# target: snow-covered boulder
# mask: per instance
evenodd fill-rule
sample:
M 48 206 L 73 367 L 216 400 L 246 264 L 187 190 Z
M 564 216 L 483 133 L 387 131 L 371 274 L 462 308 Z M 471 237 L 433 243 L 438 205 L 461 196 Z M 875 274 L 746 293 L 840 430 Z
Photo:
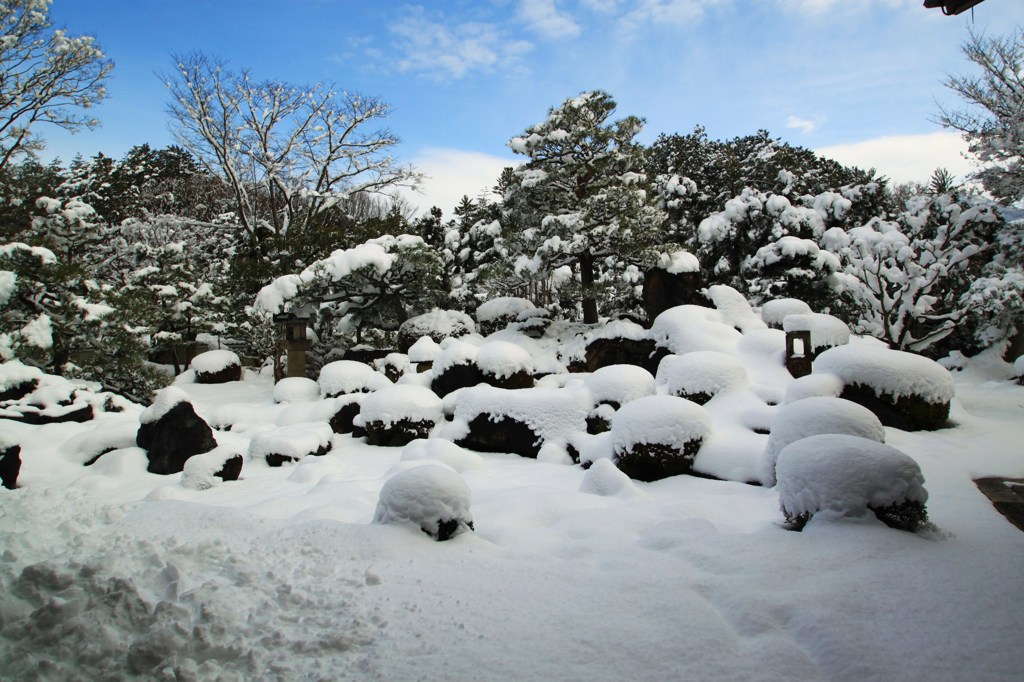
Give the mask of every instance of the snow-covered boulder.
M 333 431 L 339 434 L 350 434 L 361 436 L 363 430 L 356 434 L 355 419 L 360 413 L 362 401 L 366 394 L 357 393 L 337 397 L 333 401 L 332 413 L 327 420 Z
M 18 360 L 11 360 L 0 364 L 0 402 L 15 400 L 19 400 L 34 391 L 44 377 L 44 373 L 38 368 L 26 365 Z
M 706 284 L 700 272 L 698 259 L 690 253 L 681 250 L 671 254 L 663 254 L 657 266 L 649 269 L 645 272 L 642 290 L 643 307 L 648 320 L 653 320 L 666 310 L 681 305 L 708 305 L 709 301 L 703 293 Z
M 243 456 L 233 446 L 220 446 L 211 451 L 191 457 L 185 463 L 182 474 L 182 483 L 184 487 L 200 490 L 208 489 L 224 481 L 236 481 L 240 476 L 243 464 Z
M 339 360 L 327 364 L 322 367 L 318 376 L 318 382 L 322 396 L 326 398 L 332 398 L 342 395 L 357 393 L 368 393 L 394 385 L 386 376 L 364 363 L 351 360 Z
M 195 382 L 202 384 L 216 384 L 240 380 L 242 376 L 242 368 L 240 359 L 233 351 L 221 349 L 207 351 L 196 355 L 189 366 L 195 373 Z
M 147 451 L 148 464 L 147 468 L 149 472 L 163 475 L 181 472 L 185 463 L 190 457 L 213 450 L 217 445 L 212 429 L 195 411 L 187 394 L 182 389 L 171 386 L 158 391 L 152 404 L 140 414 L 136 442 L 139 447 Z
M 373 367 L 379 372 L 383 374 L 392 382 L 397 382 L 404 375 L 413 371 L 413 364 L 407 354 L 393 352 L 388 354 L 383 358 L 376 360 L 372 363 Z
M 516 297 L 499 297 L 486 301 L 478 306 L 475 315 L 479 328 L 480 334 L 486 336 L 500 330 L 517 321 L 521 313 L 536 309 L 534 303 L 527 299 Z
M 414 343 L 408 350 L 408 359 L 417 366 L 417 371 L 423 371 L 430 367 L 442 350 L 439 344 L 428 336 L 423 336 Z
M 656 345 L 647 330 L 637 323 L 627 320 L 616 320 L 610 322 L 590 336 L 585 348 L 585 367 L 587 372 L 594 372 L 601 368 L 613 365 L 629 364 L 646 368 L 653 373 L 661 356 L 655 356 Z
M 459 311 L 435 309 L 430 312 L 409 318 L 400 325 L 398 332 L 398 347 L 401 352 L 407 352 L 416 341 L 423 336 L 428 336 L 438 343 L 447 338 L 457 338 L 476 332 L 476 326 L 472 319 L 465 313 Z
M 798 315 L 809 314 L 813 312 L 810 306 L 805 302 L 801 300 L 793 298 L 782 298 L 765 302 L 761 308 L 760 313 L 762 321 L 769 327 L 773 329 L 783 329 L 783 323 L 785 318 L 790 315 Z
M 443 541 L 474 528 L 470 505 L 470 489 L 463 479 L 449 467 L 435 464 L 427 464 L 402 471 L 389 478 L 382 488 L 372 522 L 380 524 L 414 525 L 436 540 Z
M 657 395 L 638 399 L 624 405 L 613 415 L 610 436 L 615 460 L 619 469 L 631 478 L 644 481 L 653 481 L 692 471 L 693 462 L 702 442 L 711 433 L 711 417 L 704 408 L 688 400 L 673 396 Z
M 435 358 L 432 369 L 431 389 L 439 396 L 443 397 L 459 389 L 474 386 L 480 383 L 484 383 L 485 377 L 476 363 L 479 348 L 476 344 L 454 339 L 447 339 L 440 344 L 441 351 Z
M 251 439 L 247 454 L 250 460 L 264 459 L 270 467 L 278 467 L 286 463 L 298 461 L 309 455 L 322 456 L 331 450 L 333 431 L 327 424 L 310 422 L 278 427 L 274 429 L 257 433 Z
M 582 480 L 579 488 L 580 492 L 602 496 L 637 496 L 641 494 L 631 479 L 616 467 L 609 458 L 597 459 L 587 471 Z
M 368 444 L 375 445 L 401 447 L 418 438 L 427 438 L 438 423 L 443 420 L 442 399 L 428 388 L 412 385 L 395 385 L 367 395 L 362 401 L 359 414 L 352 423 L 365 431 Z
M 935 430 L 947 424 L 951 401 L 954 396 L 954 381 L 949 371 L 937 363 L 925 357 L 880 346 L 858 344 L 838 347 L 823 352 L 814 362 L 814 372 L 835 375 L 843 384 L 842 397 L 863 405 L 875 413 L 883 424 L 905 430 Z
M 814 516 L 831 519 L 846 517 L 861 517 L 870 512 L 891 527 L 915 531 L 928 520 L 925 505 L 928 496 L 924 486 L 924 478 L 917 463 L 903 452 L 872 440 L 850 435 L 825 434 L 807 437 L 790 444 L 779 453 L 777 468 L 780 505 L 791 528 L 799 530 Z
M 20 458 L 21 446 L 9 435 L 0 433 L 0 485 L 5 488 L 13 490 L 17 487 L 17 480 L 22 462 Z
M 484 382 L 495 387 L 513 389 L 531 388 L 535 383 L 532 375 L 533 365 L 531 355 L 517 344 L 501 341 L 487 341 L 478 348 L 476 355 L 475 362 L 482 375 Z
M 475 451 L 513 453 L 536 459 L 544 443 L 564 445 L 574 433 L 586 431 L 586 419 L 590 406 L 589 393 L 581 386 L 560 389 L 542 388 L 511 390 L 482 385 L 460 391 L 454 396 L 453 420 L 442 434 L 449 437 L 461 446 Z
M 851 334 L 849 327 L 840 319 L 831 315 L 820 313 L 805 313 L 801 314 L 789 314 L 783 320 L 783 328 L 786 333 L 805 331 L 810 333 L 811 343 L 810 353 L 813 357 L 827 349 L 845 345 L 849 342 Z
M 34 425 L 71 422 L 83 423 L 93 419 L 96 413 L 105 411 L 109 405 L 112 411 L 120 411 L 127 402 L 122 398 L 104 393 L 97 393 L 82 382 L 72 382 L 60 376 L 47 374 L 16 361 L 10 361 L 0 366 L 0 386 L 7 398 L 0 401 L 0 419 L 8 419 Z
M 841 434 L 862 437 L 881 443 L 885 442 L 885 428 L 870 410 L 850 401 L 834 397 L 810 397 L 786 405 L 779 411 L 772 423 L 768 441 L 764 451 L 765 470 L 762 480 L 765 485 L 774 485 L 776 481 L 776 464 L 779 452 L 791 443 L 814 435 L 827 434 Z
M 721 392 L 746 387 L 749 382 L 746 369 L 736 357 L 715 351 L 695 351 L 684 355 L 670 355 L 665 357 L 658 367 L 657 382 L 665 387 L 666 392 L 670 395 L 688 399 L 701 405 L 706 403 Z
M 649 332 L 659 347 L 678 355 L 704 350 L 712 350 L 732 354 L 743 335 L 725 321 L 719 310 L 692 305 L 683 305 L 668 309 L 655 319 Z
M 622 364 L 605 366 L 584 377 L 584 384 L 589 391 L 594 405 L 608 405 L 615 409 L 635 399 L 656 394 L 656 381 L 650 372 L 639 366 Z
M 319 400 L 321 396 L 321 390 L 319 384 L 315 381 L 306 377 L 284 377 L 274 386 L 273 397 L 275 403 L 285 403 L 310 402 Z

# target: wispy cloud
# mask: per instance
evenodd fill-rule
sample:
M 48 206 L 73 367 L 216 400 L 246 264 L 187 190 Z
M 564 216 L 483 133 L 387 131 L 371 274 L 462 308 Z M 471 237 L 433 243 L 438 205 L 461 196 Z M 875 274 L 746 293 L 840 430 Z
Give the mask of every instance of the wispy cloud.
M 972 172 L 972 162 L 964 156 L 968 146 L 959 134 L 948 132 L 936 132 L 926 134 L 879 137 L 854 143 L 820 148 L 815 150 L 820 155 L 834 159 L 844 164 L 857 166 L 864 169 L 871 168 L 897 182 L 925 182 L 936 168 L 943 167 L 957 176 L 964 176 Z
M 555 39 L 577 37 L 581 32 L 580 27 L 569 13 L 559 10 L 555 0 L 520 0 L 516 14 L 534 30 L 546 38 Z
M 520 161 L 477 152 L 446 148 L 429 147 L 420 150 L 411 163 L 427 176 L 418 193 L 404 190 L 403 195 L 423 212 L 434 206 L 441 208 L 447 218 L 452 216 L 453 210 L 464 195 L 474 200 L 482 193 L 489 194 L 505 167 L 518 165 Z
M 786 128 L 799 130 L 805 134 L 812 134 L 819 126 L 819 122 L 815 120 L 799 117 L 794 115 L 790 115 L 787 120 L 786 124 Z
M 436 79 L 459 79 L 475 72 L 489 73 L 499 70 L 519 67 L 523 56 L 534 47 L 527 41 L 510 38 L 495 24 L 480 22 L 465 22 L 461 23 L 434 21 L 421 6 L 403 8 L 405 15 L 389 27 L 391 33 L 399 38 L 398 48 L 401 54 L 397 62 L 398 70 L 405 72 L 415 72 Z

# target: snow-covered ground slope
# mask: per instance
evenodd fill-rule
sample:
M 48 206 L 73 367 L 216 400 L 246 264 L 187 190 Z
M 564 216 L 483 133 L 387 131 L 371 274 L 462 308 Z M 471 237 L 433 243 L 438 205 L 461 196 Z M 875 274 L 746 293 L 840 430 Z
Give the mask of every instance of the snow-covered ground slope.
M 886 429 L 886 443 L 914 457 L 924 473 L 932 531 L 920 535 L 891 530 L 871 517 L 834 522 L 813 519 L 802 533 L 785 531 L 777 493 L 771 488 L 682 476 L 651 483 L 623 481 L 606 461 L 591 469 L 506 455 L 469 453 L 450 443 L 377 449 L 347 435 L 334 436 L 331 452 L 278 468 L 247 460 L 240 480 L 200 490 L 182 486 L 181 475 L 149 475 L 143 451 L 129 447 L 105 455 L 92 467 L 82 468 L 82 435 L 97 426 L 116 431 L 120 422 L 138 420 L 138 413 L 101 414 L 94 423 L 33 426 L 2 420 L 0 429 L 23 445 L 20 489 L 0 491 L 0 679 L 143 679 L 600 680 L 1011 680 L 1023 676 L 1024 535 L 1003 519 L 971 483 L 974 476 L 1024 476 L 1024 386 L 970 367 L 958 375 L 950 429 L 913 433 Z M 381 488 L 393 473 L 440 462 L 455 467 L 469 488 L 475 530 L 438 543 L 413 526 L 372 523 Z M 219 443 L 244 453 L 253 435 L 270 429 L 293 404 L 275 404 L 269 379 L 255 378 L 222 385 L 181 384 L 200 414 L 216 425 L 231 415 L 236 430 L 216 432 Z

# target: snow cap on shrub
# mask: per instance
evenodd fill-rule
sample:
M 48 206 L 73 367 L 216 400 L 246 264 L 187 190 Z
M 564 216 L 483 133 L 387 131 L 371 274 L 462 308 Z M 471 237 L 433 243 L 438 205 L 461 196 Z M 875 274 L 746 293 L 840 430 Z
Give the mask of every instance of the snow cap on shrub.
M 742 363 L 733 356 L 715 351 L 695 351 L 684 355 L 669 355 L 662 359 L 657 372 L 657 381 L 666 387 L 669 394 L 683 397 L 703 394 L 709 398 L 723 391 L 747 386 L 748 380 L 747 372 Z
M 449 467 L 430 463 L 404 470 L 389 478 L 382 488 L 372 522 L 380 524 L 416 525 L 425 533 L 438 540 L 446 540 L 474 527 L 470 508 L 470 489 L 462 478 Z
M 700 350 L 714 350 L 729 353 L 733 352 L 741 337 L 741 333 L 725 322 L 722 314 L 718 310 L 692 305 L 683 305 L 671 308 L 661 313 L 655 320 L 650 330 L 650 335 L 659 346 L 679 355 Z
M 654 394 L 656 390 L 655 378 L 644 368 L 634 365 L 610 365 L 598 369 L 584 379 L 584 383 L 589 391 L 595 404 L 612 402 L 620 406 L 636 399 Z
M 229 350 L 219 349 L 221 350 L 210 350 L 196 355 L 189 366 L 197 373 L 210 374 L 216 374 L 232 366 L 240 366 L 241 362 L 237 354 Z
M 359 424 L 378 422 L 387 427 L 403 420 L 439 423 L 442 419 L 442 400 L 430 389 L 420 386 L 403 384 L 389 386 L 366 396 L 361 403 L 360 415 L 356 418 Z
M 305 377 L 284 377 L 274 387 L 273 396 L 275 403 L 305 402 L 320 400 L 321 389 L 317 382 Z
M 392 382 L 385 376 L 364 363 L 347 360 L 342 360 L 329 363 L 321 368 L 318 380 L 321 392 L 324 397 L 334 397 L 340 395 L 359 392 L 370 392 L 392 386 Z
M 682 450 L 687 443 L 705 438 L 711 431 L 711 415 L 702 407 L 688 400 L 673 396 L 656 395 L 640 398 L 628 403 L 618 410 L 612 418 L 611 435 L 612 445 L 615 452 L 630 452 L 637 443 L 665 445 Z
M 487 341 L 478 348 L 476 355 L 476 365 L 482 371 L 499 379 L 509 377 L 518 372 L 532 373 L 532 360 L 530 354 L 520 346 L 512 343 L 500 341 Z
M 917 396 L 929 403 L 948 403 L 954 396 L 954 381 L 948 370 L 932 360 L 916 354 L 893 350 L 882 346 L 857 344 L 842 346 L 824 351 L 814 362 L 814 371 L 833 374 L 846 384 L 861 384 L 871 388 L 878 394 L 887 393 L 896 398 L 907 396 Z

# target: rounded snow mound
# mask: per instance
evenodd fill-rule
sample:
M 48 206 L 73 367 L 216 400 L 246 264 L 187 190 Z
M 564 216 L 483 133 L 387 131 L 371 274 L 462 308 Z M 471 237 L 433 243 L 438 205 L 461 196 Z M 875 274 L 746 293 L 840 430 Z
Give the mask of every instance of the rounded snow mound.
M 610 365 L 598 369 L 584 378 L 584 383 L 590 393 L 595 404 L 612 403 L 620 406 L 637 399 L 656 394 L 656 380 L 645 368 L 633 365 Z
M 631 495 L 639 494 L 639 490 L 630 478 L 616 467 L 611 459 L 603 458 L 595 461 L 587 471 L 582 480 L 579 488 L 580 492 L 602 496 Z
M 631 452 L 638 443 L 662 445 L 681 450 L 690 442 L 704 439 L 711 431 L 711 416 L 704 408 L 688 400 L 674 396 L 656 395 L 637 399 L 621 407 L 612 417 L 611 436 L 613 450 L 617 453 Z
M 358 420 L 362 425 L 379 422 L 386 428 L 403 420 L 439 423 L 443 418 L 442 399 L 429 389 L 421 386 L 403 384 L 401 385 L 391 385 L 368 395 L 363 399 Z
M 205 374 L 216 374 L 232 366 L 240 366 L 241 362 L 237 354 L 231 351 L 222 349 L 220 350 L 211 350 L 196 355 L 191 362 L 190 366 L 195 372 Z
M 725 322 L 722 314 L 714 309 L 692 305 L 683 305 L 671 308 L 661 313 L 655 320 L 650 330 L 650 335 L 658 345 L 678 355 L 701 350 L 714 350 L 729 353 L 735 349 L 741 337 L 741 333 Z
M 787 404 L 813 397 L 829 397 L 838 398 L 843 390 L 843 382 L 836 376 L 829 374 L 811 374 L 794 380 L 786 389 L 783 403 Z
M 786 316 L 783 321 L 783 328 L 785 332 L 810 331 L 812 351 L 817 351 L 823 348 L 832 348 L 848 344 L 851 336 L 850 328 L 840 319 L 831 315 L 820 313 L 807 313 L 803 314 L 791 314 Z
M 414 339 L 427 335 L 438 341 L 444 338 L 461 336 L 475 332 L 476 327 L 474 322 L 470 316 L 460 311 L 438 309 L 436 308 L 427 313 L 412 317 L 403 322 L 399 329 L 399 334 L 404 337 Z
M 20 385 L 30 383 L 34 381 L 38 382 L 43 378 L 44 372 L 38 368 L 24 364 L 18 360 L 11 360 L 0 364 L 0 392 L 6 391 Z
M 1015 359 L 1013 366 L 1014 368 L 1014 373 L 1018 380 L 1024 379 L 1024 355 L 1023 355 Z
M 851 401 L 833 397 L 810 397 L 784 406 L 779 411 L 772 424 L 767 445 L 764 450 L 765 470 L 763 477 L 764 485 L 774 485 L 776 481 L 776 467 L 779 454 L 785 447 L 807 437 L 824 434 L 839 434 L 855 436 L 881 443 L 885 441 L 885 429 L 876 416 L 868 409 Z
M 532 310 L 537 306 L 528 299 L 516 297 L 498 297 L 485 302 L 479 305 L 475 314 L 477 321 L 481 323 L 493 323 L 506 320 L 515 321 L 522 312 Z
M 488 341 L 481 345 L 477 351 L 475 361 L 478 368 L 485 373 L 500 379 L 507 378 L 519 372 L 532 373 L 533 365 L 531 356 L 527 351 L 518 345 L 509 342 L 499 341 Z
M 641 325 L 630 320 L 622 319 L 610 321 L 588 336 L 588 340 L 605 339 L 625 339 L 635 341 L 641 341 L 650 338 L 648 331 Z
M 860 384 L 875 390 L 876 395 L 888 394 L 897 399 L 906 396 L 917 396 L 926 402 L 935 404 L 948 403 L 954 396 L 955 391 L 953 378 L 949 371 L 932 360 L 915 354 L 872 345 L 850 345 L 829 349 L 814 360 L 814 371 L 827 373 L 837 376 L 845 385 Z
M 465 341 L 452 339 L 445 339 L 440 345 L 440 353 L 434 358 L 433 371 L 436 377 L 449 368 L 459 365 L 475 364 L 479 348 L 476 344 Z
M 440 465 L 425 465 L 408 469 L 392 476 L 382 487 L 372 522 L 379 524 L 416 525 L 425 533 L 439 541 L 446 540 L 468 530 L 473 530 L 473 522 L 470 510 L 470 489 L 463 479 L 450 468 Z
M 721 315 L 725 323 L 738 329 L 743 333 L 760 329 L 764 329 L 766 325 L 758 315 L 754 313 L 747 299 L 738 290 L 726 285 L 715 285 L 708 287 L 706 294 Z
M 414 363 L 433 362 L 441 351 L 440 345 L 428 336 L 422 336 L 409 347 L 408 354 L 409 360 Z
M 318 422 L 308 422 L 278 427 L 268 431 L 259 432 L 252 437 L 248 450 L 248 457 L 253 460 L 272 456 L 281 461 L 297 461 L 308 455 L 325 453 L 331 449 L 331 441 L 334 434 L 329 424 Z
M 459 473 L 469 470 L 483 470 L 487 468 L 482 457 L 476 453 L 465 449 L 448 440 L 439 438 L 430 438 L 428 439 L 416 439 L 407 444 L 403 449 L 400 461 L 405 462 L 431 461 L 443 463 Z
M 318 381 L 321 393 L 325 397 L 335 397 L 346 394 L 362 392 L 371 392 L 394 385 L 388 378 L 368 365 L 360 362 L 348 360 L 341 360 L 329 363 L 323 366 L 320 371 Z
M 761 320 L 770 327 L 777 329 L 782 329 L 784 320 L 788 315 L 798 315 L 809 314 L 813 312 L 810 306 L 805 302 L 801 300 L 793 298 L 783 298 L 765 302 L 760 309 Z
M 317 382 L 305 377 L 287 377 L 280 380 L 275 386 L 273 392 L 273 398 L 276 403 L 307 402 L 319 400 L 321 390 Z
M 821 512 L 832 518 L 864 516 L 868 512 L 908 504 L 923 506 L 928 497 L 920 467 L 912 458 L 897 449 L 871 440 L 850 435 L 825 434 L 805 438 L 789 445 L 780 452 L 777 467 L 780 504 L 788 519 L 798 524 Z
M 155 396 L 153 403 L 140 414 L 139 419 L 141 424 L 149 424 L 155 422 L 170 411 L 173 407 L 180 403 L 190 403 L 189 395 L 183 390 L 173 386 L 169 386 L 158 391 Z
M 695 351 L 684 355 L 669 355 L 662 359 L 657 372 L 658 383 L 665 386 L 669 394 L 690 399 L 702 404 L 722 391 L 745 387 L 749 382 L 746 370 L 742 363 L 733 356 L 714 351 Z

